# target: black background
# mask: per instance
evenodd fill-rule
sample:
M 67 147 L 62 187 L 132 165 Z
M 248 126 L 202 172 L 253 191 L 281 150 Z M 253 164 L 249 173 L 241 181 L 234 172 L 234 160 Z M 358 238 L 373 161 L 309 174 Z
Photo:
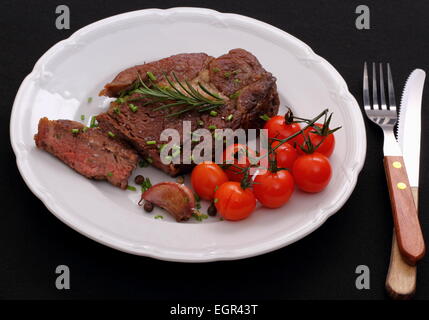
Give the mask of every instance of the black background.
M 9 140 L 9 121 L 14 97 L 21 82 L 41 55 L 55 43 L 66 38 L 83 26 L 109 16 L 133 10 L 156 7 L 195 6 L 242 14 L 267 22 L 292 34 L 311 46 L 315 52 L 327 59 L 342 74 L 359 103 L 362 101 L 361 90 L 363 60 L 391 62 L 398 97 L 408 74 L 417 67 L 429 70 L 428 12 L 429 3 L 422 1 L 366 1 L 371 13 L 371 29 L 359 31 L 355 27 L 355 9 L 362 1 L 275 1 L 267 0 L 255 2 L 222 0 L 210 1 L 100 1 L 44 1 L 2 0 L 0 7 L 0 71 L 1 87 L 0 112 L 2 148 L 0 155 L 2 178 L 0 185 L 1 204 L 0 221 L 0 299 L 56 299 L 131 298 L 156 299 L 386 299 L 384 284 L 389 261 L 392 229 L 391 212 L 382 163 L 382 136 L 380 130 L 366 123 L 368 144 L 366 161 L 355 190 L 346 205 L 319 229 L 299 242 L 269 254 L 239 261 L 198 264 L 171 263 L 125 254 L 103 246 L 79 234 L 58 221 L 27 188 L 19 174 Z M 420 201 L 421 223 L 427 238 L 429 237 L 429 200 L 424 195 L 428 189 L 429 178 L 427 149 L 429 126 L 423 125 L 420 185 Z M 429 256 L 419 263 L 416 299 L 429 299 Z M 69 265 L 71 272 L 71 290 L 58 291 L 55 287 L 55 267 L 61 264 Z M 71 30 L 56 30 L 55 25 L 55 7 L 61 4 L 69 5 L 71 12 Z M 363 263 L 371 269 L 371 289 L 358 291 L 355 287 L 355 268 Z M 423 97 L 423 124 L 429 121 L 426 104 L 429 100 L 429 89 Z

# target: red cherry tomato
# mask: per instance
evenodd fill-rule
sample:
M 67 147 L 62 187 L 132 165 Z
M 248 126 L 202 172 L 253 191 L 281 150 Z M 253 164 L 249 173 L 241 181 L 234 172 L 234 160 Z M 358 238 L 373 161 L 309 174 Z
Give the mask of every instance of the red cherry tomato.
M 294 163 L 298 156 L 298 154 L 297 149 L 292 146 L 291 144 L 287 143 L 283 143 L 274 151 L 277 163 L 277 167 L 280 168 L 285 168 L 292 169 Z M 278 145 L 281 143 L 278 141 L 276 141 L 272 143 L 272 147 L 273 149 Z
M 254 193 L 256 197 L 261 203 L 264 206 L 270 208 L 278 208 L 282 206 L 287 203 L 291 196 L 294 190 L 294 180 L 292 176 L 288 170 L 281 170 L 274 173 L 269 171 L 268 170 L 265 174 L 256 176 L 253 187 Z
M 230 181 L 221 185 L 217 190 L 215 194 L 215 205 L 219 213 L 224 219 L 234 221 L 241 220 L 247 217 L 255 210 L 256 204 L 256 199 L 251 189 L 248 188 L 244 189 L 241 186 L 239 182 L 234 182 Z
M 314 193 L 322 191 L 328 184 L 331 178 L 332 174 L 332 169 L 328 158 L 322 154 L 316 152 L 311 154 L 305 154 L 299 157 L 294 163 L 292 171 L 295 182 L 298 187 L 302 190 L 306 192 Z
M 194 190 L 200 198 L 207 200 L 213 200 L 216 188 L 220 186 L 224 183 L 228 181 L 228 178 L 224 171 L 216 164 L 212 162 L 202 162 L 195 167 L 192 172 L 191 177 L 191 183 Z
M 326 156 L 326 157 L 330 157 L 332 154 L 334 150 L 335 146 L 335 138 L 333 133 L 330 134 L 325 137 L 318 134 L 314 132 L 314 128 L 310 127 L 308 127 L 308 128 L 304 130 L 304 134 L 309 138 L 313 146 L 316 146 L 324 139 L 322 143 L 320 145 L 316 150 L 316 152 L 320 153 Z M 304 153 L 301 148 L 298 147 L 298 151 L 300 155 L 304 154 Z M 317 123 L 315 125 L 321 128 L 323 127 L 323 124 Z M 307 150 L 305 146 L 303 147 Z
M 251 157 L 256 157 L 255 152 L 246 146 L 241 144 L 233 144 L 228 146 L 224 152 L 223 157 L 225 163 L 229 164 L 233 164 L 236 166 L 229 166 L 224 170 L 230 180 L 239 182 L 243 179 L 243 175 L 240 171 L 239 167 L 240 168 L 244 168 L 250 166 L 250 163 L 248 155 Z M 236 167 L 237 165 L 239 168 Z
M 265 123 L 264 128 L 268 130 L 268 137 L 271 138 L 284 139 L 300 131 L 302 127 L 297 123 L 286 124 L 284 116 L 277 115 L 273 117 Z M 288 141 L 293 147 L 296 144 L 302 144 L 304 141 L 302 134 L 299 134 L 298 136 Z

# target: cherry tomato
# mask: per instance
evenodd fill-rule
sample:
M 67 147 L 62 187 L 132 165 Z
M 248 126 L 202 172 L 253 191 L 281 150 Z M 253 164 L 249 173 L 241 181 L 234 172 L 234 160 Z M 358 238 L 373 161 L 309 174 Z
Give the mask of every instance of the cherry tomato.
M 288 170 L 281 170 L 274 173 L 274 172 L 267 171 L 265 174 L 256 176 L 253 187 L 254 193 L 256 197 L 261 203 L 264 206 L 270 208 L 278 208 L 282 206 L 287 203 L 291 196 L 294 190 L 294 181 L 293 177 Z
M 285 117 L 278 115 L 273 117 L 265 123 L 264 128 L 268 130 L 268 137 L 271 138 L 284 139 L 300 131 L 301 127 L 299 123 L 295 123 L 287 124 L 285 122 Z M 302 144 L 304 141 L 302 134 L 299 134 L 298 136 L 288 141 L 293 147 L 296 144 Z
M 277 163 L 277 167 L 280 168 L 285 168 L 292 169 L 294 163 L 298 156 L 298 154 L 297 149 L 292 146 L 291 144 L 287 143 L 283 143 L 274 151 Z M 272 143 L 272 148 L 274 148 L 281 143 L 278 141 L 276 141 Z
M 234 221 L 241 220 L 248 217 L 254 210 L 256 206 L 256 199 L 251 189 L 249 188 L 243 189 L 239 182 L 230 181 L 221 185 L 217 190 L 215 194 L 215 205 L 217 209 L 220 214 L 224 219 Z
M 299 157 L 294 163 L 292 171 L 295 182 L 298 187 L 302 190 L 306 192 L 314 193 L 322 191 L 328 184 L 331 178 L 332 174 L 332 169 L 328 158 L 320 153 L 316 152 L 311 154 L 305 154 Z
M 330 134 L 325 137 L 318 134 L 314 132 L 314 128 L 310 127 L 308 127 L 308 128 L 304 130 L 304 134 L 308 137 L 313 145 L 313 146 L 317 146 L 322 140 L 324 138 L 325 138 L 318 148 L 316 150 L 317 152 L 329 157 L 331 156 L 334 150 L 335 144 L 335 138 L 333 133 Z M 298 151 L 300 155 L 304 154 L 304 153 L 301 148 L 298 147 Z M 321 128 L 323 127 L 323 124 L 317 123 L 315 125 Z
M 244 168 L 250 166 L 250 163 L 248 155 L 251 157 L 256 157 L 255 152 L 246 146 L 241 144 L 232 144 L 225 149 L 223 156 L 225 163 L 234 164 L 235 166 L 230 166 L 225 169 L 225 172 L 230 180 L 240 182 L 243 178 L 243 174 L 239 173 L 240 169 L 236 167 Z
M 212 162 L 202 162 L 195 167 L 192 172 L 191 177 L 191 183 L 194 190 L 200 198 L 207 200 L 213 200 L 216 188 L 220 186 L 224 183 L 228 181 L 228 178 L 224 171 L 216 164 Z

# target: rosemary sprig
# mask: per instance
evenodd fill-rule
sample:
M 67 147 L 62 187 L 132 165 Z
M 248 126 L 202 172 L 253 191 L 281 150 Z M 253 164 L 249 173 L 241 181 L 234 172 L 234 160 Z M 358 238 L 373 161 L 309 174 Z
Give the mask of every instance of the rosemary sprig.
M 160 86 L 158 84 L 154 83 L 150 77 L 149 78 L 150 86 L 143 82 L 139 74 L 138 75 L 139 82 L 136 88 L 131 92 L 141 94 L 142 98 L 137 98 L 132 100 L 143 99 L 151 99 L 145 104 L 166 102 L 153 110 L 157 111 L 177 106 L 181 106 L 182 108 L 175 112 L 168 114 L 167 117 L 173 117 L 196 109 L 200 112 L 204 112 L 221 106 L 225 104 L 225 100 L 215 93 L 208 90 L 202 83 L 198 82 L 198 86 L 207 96 L 202 94 L 193 86 L 187 81 L 180 81 L 176 75 L 172 73 L 175 83 L 165 73 L 164 76 L 170 86 L 166 87 Z

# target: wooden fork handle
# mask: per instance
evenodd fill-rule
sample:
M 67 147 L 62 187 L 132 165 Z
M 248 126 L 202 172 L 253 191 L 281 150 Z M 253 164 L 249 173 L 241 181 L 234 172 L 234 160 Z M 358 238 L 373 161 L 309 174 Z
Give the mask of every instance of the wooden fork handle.
M 391 203 L 396 236 L 398 242 L 398 246 L 401 253 L 406 262 L 411 265 L 415 265 L 425 254 L 425 246 L 416 208 L 414 204 L 413 196 L 402 156 L 386 156 L 384 159 L 384 164 Z
M 412 298 L 416 289 L 416 280 L 417 270 L 416 266 L 411 266 L 405 262 L 399 250 L 395 234 L 395 230 L 393 230 L 392 247 L 389 268 L 385 284 L 387 292 L 392 299 L 403 300 Z M 418 212 L 418 187 L 411 187 L 416 208 Z

